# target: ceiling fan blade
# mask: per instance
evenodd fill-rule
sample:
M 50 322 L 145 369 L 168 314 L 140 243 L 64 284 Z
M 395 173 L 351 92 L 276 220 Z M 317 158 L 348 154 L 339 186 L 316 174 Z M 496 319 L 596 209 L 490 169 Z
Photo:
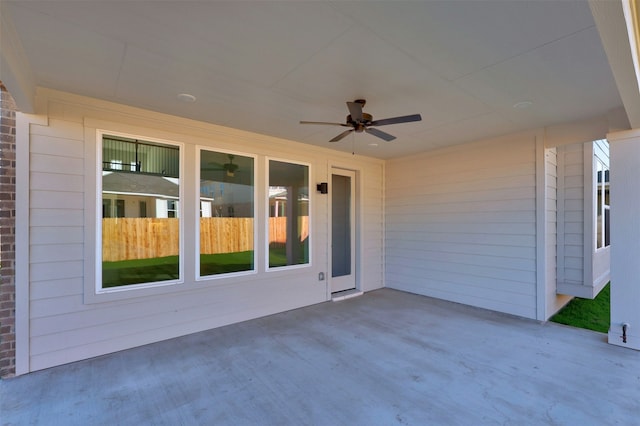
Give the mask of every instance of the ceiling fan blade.
M 333 125 L 347 127 L 351 127 L 350 125 L 343 123 L 324 122 L 308 121 L 300 121 L 300 124 L 307 124 L 326 125 Z
M 347 102 L 347 104 L 352 120 L 359 122 L 363 119 L 362 107 L 362 103 L 354 102 Z
M 393 140 L 397 138 L 394 136 L 384 132 L 377 129 L 367 128 L 365 128 L 365 132 L 380 138 L 388 142 Z
M 337 142 L 341 140 L 345 137 L 350 133 L 354 131 L 354 129 L 353 129 L 343 132 L 329 141 L 330 142 Z
M 379 126 L 386 125 L 403 123 L 419 121 L 422 119 L 420 114 L 415 114 L 411 115 L 390 118 L 372 121 L 369 126 Z

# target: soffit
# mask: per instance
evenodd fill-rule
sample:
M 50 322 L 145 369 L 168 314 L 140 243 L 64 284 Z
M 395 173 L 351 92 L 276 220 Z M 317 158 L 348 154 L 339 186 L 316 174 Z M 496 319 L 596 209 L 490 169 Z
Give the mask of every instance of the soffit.
M 279 2 L 275 1 L 217 2 L 164 1 L 160 2 L 28 2 L 4 0 L 2 9 L 10 17 L 37 85 L 297 141 L 382 158 L 392 158 L 472 140 L 601 115 L 622 104 L 588 4 L 582 1 L 456 2 Z M 423 122 L 389 126 L 383 129 L 399 138 L 389 143 L 361 133 L 333 145 L 326 142 L 344 129 L 297 124 L 301 120 L 343 122 L 347 113 L 345 101 L 367 98 L 365 109 L 377 119 L 421 112 Z M 198 101 L 189 105 L 175 99 L 180 92 L 196 95 Z M 514 109 L 512 105 L 525 99 L 534 103 L 528 109 Z

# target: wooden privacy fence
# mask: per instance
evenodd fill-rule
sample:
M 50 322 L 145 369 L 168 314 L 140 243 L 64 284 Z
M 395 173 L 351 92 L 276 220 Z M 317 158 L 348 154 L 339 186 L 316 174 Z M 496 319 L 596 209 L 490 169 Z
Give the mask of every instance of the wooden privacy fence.
M 212 254 L 237 252 L 253 250 L 254 245 L 253 218 L 232 218 L 210 217 L 210 218 L 200 218 L 200 254 Z
M 282 244 L 286 243 L 287 229 L 287 217 L 269 217 L 269 244 L 274 243 L 278 243 Z M 304 241 L 309 235 L 308 216 L 303 216 L 299 218 L 298 224 L 300 232 L 300 241 Z
M 179 218 L 103 218 L 102 227 L 102 261 L 116 261 L 170 256 L 179 254 Z M 254 239 L 253 218 L 229 218 L 214 217 L 210 218 L 200 218 L 200 254 L 215 254 L 254 250 Z M 286 217 L 269 218 L 269 243 L 286 243 Z M 308 216 L 299 218 L 299 225 L 301 232 L 301 241 L 309 236 Z
M 160 257 L 175 255 L 179 254 L 179 219 L 175 218 L 103 218 L 102 227 L 102 261 L 114 261 Z

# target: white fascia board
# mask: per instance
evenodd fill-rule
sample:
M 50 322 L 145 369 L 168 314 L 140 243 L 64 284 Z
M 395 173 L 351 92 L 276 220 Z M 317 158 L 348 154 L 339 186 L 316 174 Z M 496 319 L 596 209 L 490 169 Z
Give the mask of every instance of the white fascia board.
M 10 18 L 7 8 L 2 6 L 2 2 L 0 2 L 0 79 L 14 99 L 18 110 L 25 113 L 31 114 L 35 112 L 35 97 L 36 85 L 30 65 L 25 54 L 20 40 Z

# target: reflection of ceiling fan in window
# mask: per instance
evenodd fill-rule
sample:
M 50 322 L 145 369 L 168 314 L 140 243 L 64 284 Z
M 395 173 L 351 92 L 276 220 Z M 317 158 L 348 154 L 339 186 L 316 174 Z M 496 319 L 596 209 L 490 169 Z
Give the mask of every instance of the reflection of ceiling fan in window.
M 235 172 L 237 171 L 239 167 L 238 165 L 233 163 L 234 156 L 232 155 L 228 155 L 229 159 L 229 162 L 223 165 L 223 169 L 225 170 L 228 177 L 233 177 L 235 176 Z
M 225 172 L 227 177 L 235 177 L 236 171 L 237 173 L 239 169 L 239 165 L 233 162 L 235 156 L 231 154 L 228 154 L 229 161 L 223 164 L 212 162 L 208 163 L 210 167 L 204 168 L 201 170 L 206 171 L 221 171 Z

